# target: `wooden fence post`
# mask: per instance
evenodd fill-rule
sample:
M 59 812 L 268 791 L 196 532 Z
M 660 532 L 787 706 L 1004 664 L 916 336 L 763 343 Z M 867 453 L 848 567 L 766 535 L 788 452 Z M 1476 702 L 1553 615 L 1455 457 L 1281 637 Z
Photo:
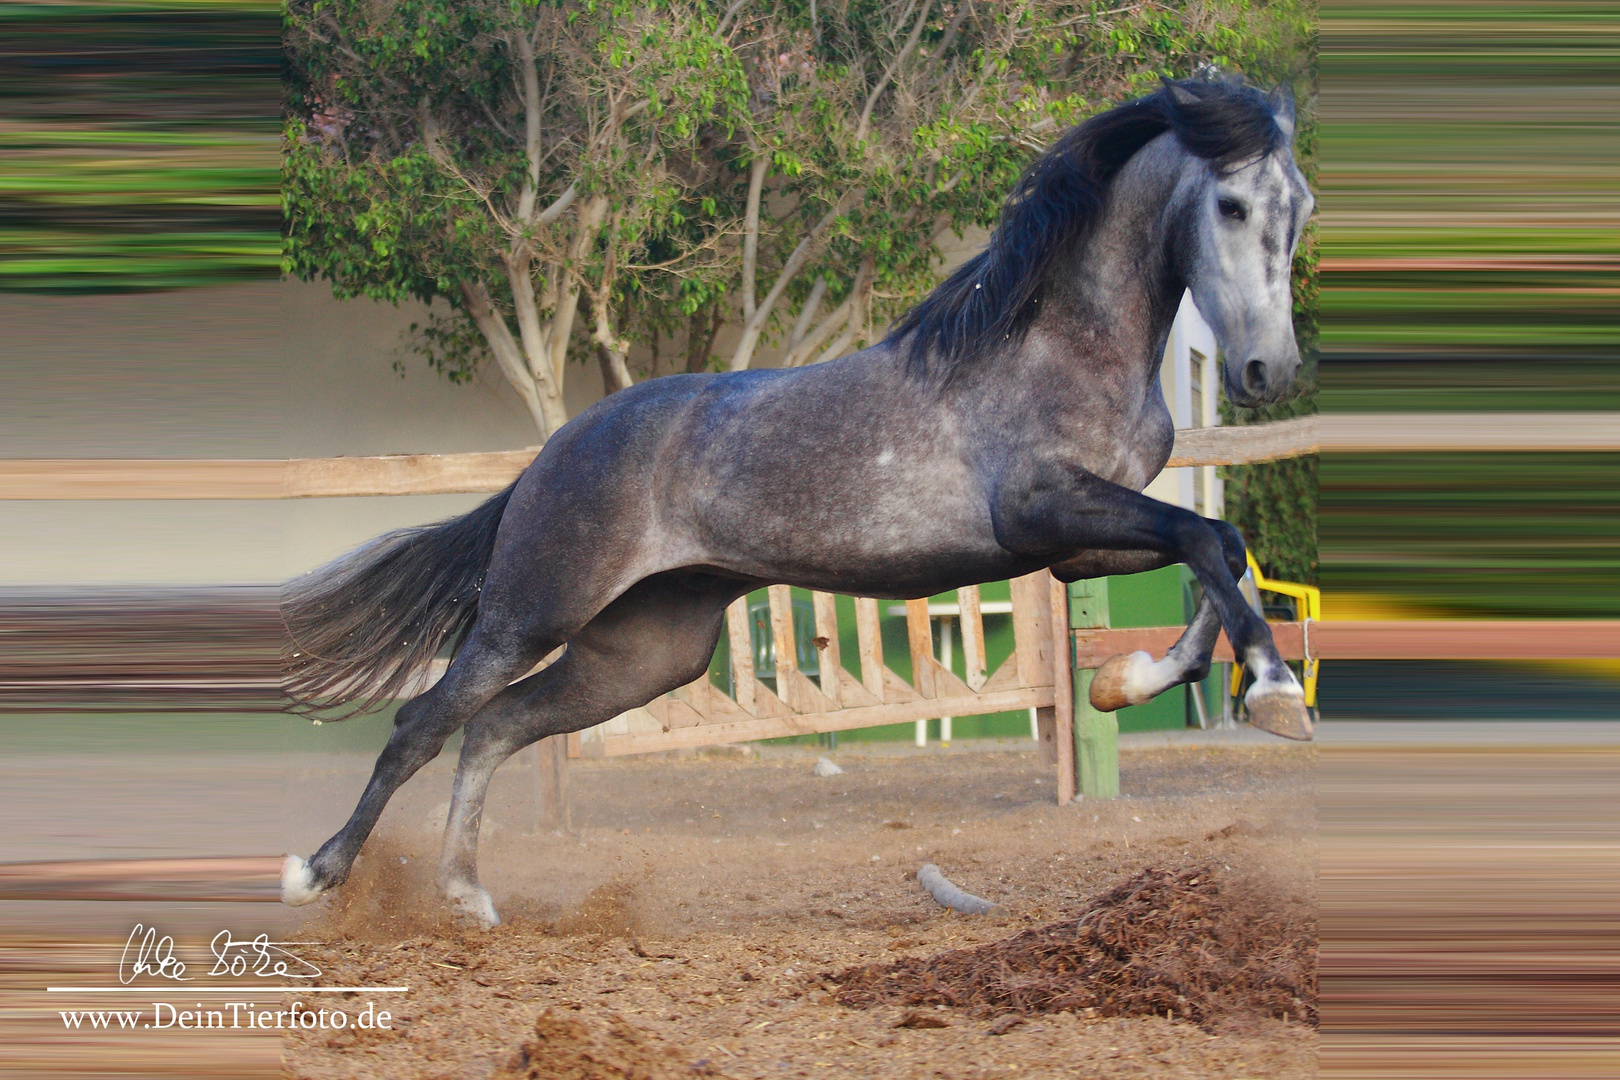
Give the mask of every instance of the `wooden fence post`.
M 565 835 L 572 833 L 571 805 L 571 791 L 568 755 L 568 735 L 547 737 L 536 743 L 534 764 L 535 832 L 559 832 Z
M 1076 792 L 1075 730 L 1073 708 L 1073 674 L 1074 652 L 1068 614 L 1068 593 L 1064 583 L 1047 574 L 1048 600 L 1054 692 L 1053 722 L 1057 773 L 1057 802 L 1060 807 L 1074 800 Z
M 1115 714 L 1099 712 L 1089 702 L 1089 691 L 1096 671 L 1090 668 L 1075 668 L 1073 682 L 1073 711 L 1078 787 L 1081 795 L 1090 798 L 1117 798 L 1119 794 L 1119 777 L 1117 744 L 1118 724 Z M 1072 629 L 1093 629 L 1109 627 L 1109 599 L 1107 578 L 1075 581 L 1069 585 L 1069 624 Z

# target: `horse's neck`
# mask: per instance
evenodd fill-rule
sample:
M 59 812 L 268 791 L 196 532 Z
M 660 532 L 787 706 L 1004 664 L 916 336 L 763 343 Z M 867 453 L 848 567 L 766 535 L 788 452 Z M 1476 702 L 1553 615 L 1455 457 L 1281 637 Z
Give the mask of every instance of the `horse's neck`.
M 1076 377 L 1092 379 L 1105 372 L 1115 379 L 1154 381 L 1185 286 L 1179 264 L 1174 217 L 1165 210 L 1174 188 L 1174 178 L 1152 171 L 1120 178 L 1123 187 L 1110 198 L 1105 214 L 1084 244 L 1058 261 L 1046 281 L 1036 327 L 1088 346 L 1075 367 Z

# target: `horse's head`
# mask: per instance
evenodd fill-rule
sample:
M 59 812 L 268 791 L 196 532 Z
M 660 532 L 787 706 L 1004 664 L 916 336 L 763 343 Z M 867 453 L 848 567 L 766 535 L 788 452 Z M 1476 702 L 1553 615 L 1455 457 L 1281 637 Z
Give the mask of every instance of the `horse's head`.
M 1294 112 L 1292 95 L 1282 90 L 1268 97 L 1279 134 L 1270 150 L 1238 162 L 1222 164 L 1196 158 L 1185 204 L 1190 237 L 1186 275 L 1196 305 L 1212 327 L 1225 355 L 1224 376 L 1228 396 L 1236 405 L 1251 406 L 1279 400 L 1290 389 L 1301 362 L 1292 324 L 1291 265 L 1294 251 L 1315 202 L 1292 154 Z M 1173 98 L 1187 92 L 1180 83 L 1167 87 Z

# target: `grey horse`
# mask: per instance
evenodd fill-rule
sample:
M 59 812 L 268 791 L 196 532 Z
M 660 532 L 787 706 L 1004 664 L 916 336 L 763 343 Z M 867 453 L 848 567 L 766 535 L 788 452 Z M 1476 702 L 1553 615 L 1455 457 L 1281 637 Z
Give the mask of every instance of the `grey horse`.
M 1093 683 L 1094 704 L 1113 710 L 1205 675 L 1222 625 L 1255 680 L 1245 699 L 1251 723 L 1290 738 L 1312 737 L 1301 688 L 1237 587 L 1246 552 L 1236 529 L 1140 494 L 1167 461 L 1174 437 L 1158 370 L 1179 301 L 1188 289 L 1222 345 L 1226 394 L 1244 406 L 1280 399 L 1301 364 L 1291 322 L 1290 263 L 1314 201 L 1292 156 L 1293 98 L 1222 77 L 1173 82 L 1069 129 L 1018 181 L 989 244 L 905 317 L 882 343 L 811 368 L 668 376 L 610 395 L 558 431 L 514 485 L 464 517 L 388 535 L 288 585 L 281 605 L 288 632 L 286 688 L 295 709 L 367 708 L 399 694 L 447 642 L 458 646 L 444 678 L 399 709 L 392 734 L 348 823 L 308 861 L 289 855 L 282 876 L 283 900 L 302 905 L 342 882 L 391 795 L 465 726 L 438 879 L 449 902 L 488 926 L 499 919 L 476 874 L 477 835 L 487 787 L 497 765 L 537 739 L 590 727 L 698 678 L 710 662 L 729 602 L 770 582 L 878 598 L 914 598 L 1048 568 L 1062 581 L 1188 564 L 1204 597 L 1181 640 L 1158 662 L 1144 652 L 1110 659 Z M 546 655 L 567 646 L 557 661 L 521 680 Z

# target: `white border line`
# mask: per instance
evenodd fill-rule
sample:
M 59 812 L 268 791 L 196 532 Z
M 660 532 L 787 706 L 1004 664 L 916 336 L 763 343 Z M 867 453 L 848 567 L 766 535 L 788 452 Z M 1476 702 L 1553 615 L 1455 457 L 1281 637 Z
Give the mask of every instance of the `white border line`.
M 372 987 L 270 986 L 220 987 L 191 987 L 157 985 L 134 987 L 45 987 L 46 992 L 162 994 L 175 997 L 198 993 L 222 993 L 243 994 L 256 992 L 345 993 L 403 993 L 409 991 L 409 987 Z

